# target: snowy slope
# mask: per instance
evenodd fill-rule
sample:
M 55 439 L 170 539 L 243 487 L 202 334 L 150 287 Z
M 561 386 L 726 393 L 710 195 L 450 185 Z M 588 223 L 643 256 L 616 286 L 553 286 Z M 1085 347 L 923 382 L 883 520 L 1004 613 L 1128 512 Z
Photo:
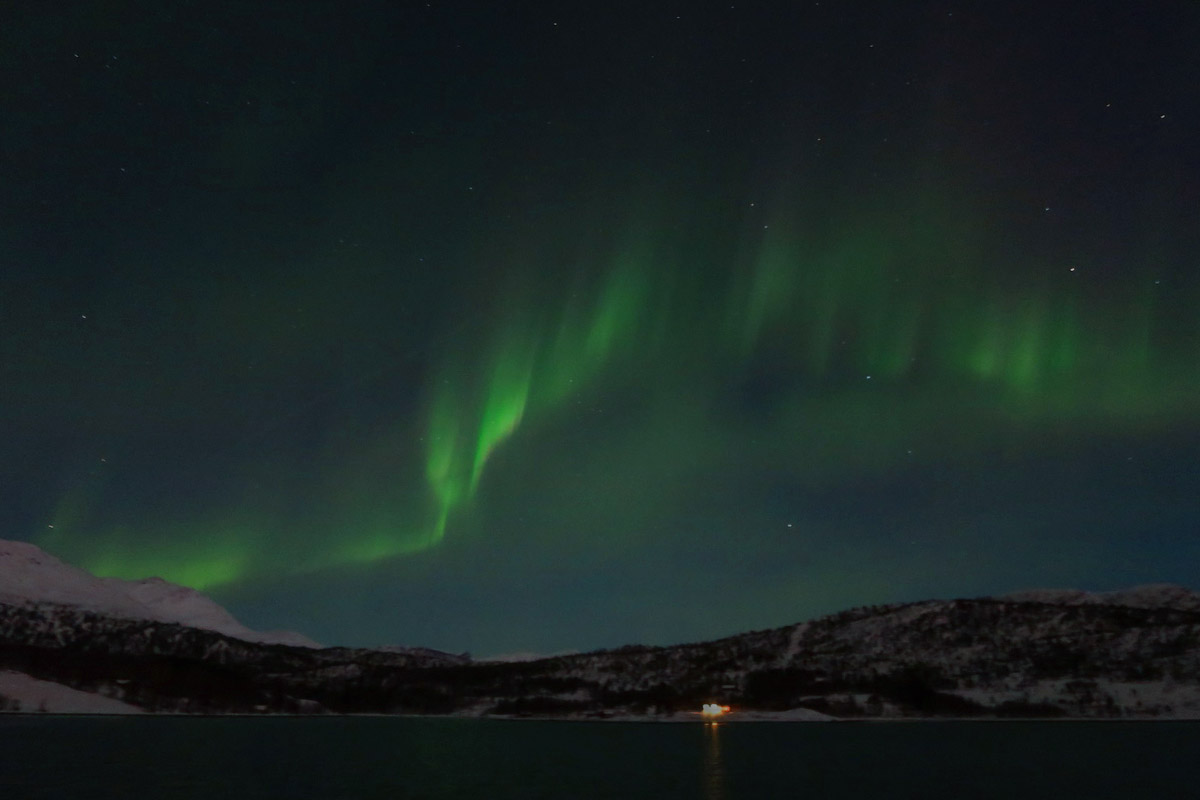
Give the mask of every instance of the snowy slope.
M 132 714 L 143 713 L 143 709 L 96 693 L 80 691 L 61 684 L 37 679 L 15 671 L 0 670 L 0 710 L 10 711 L 85 714 Z
M 1091 592 L 1068 589 L 1050 589 L 1030 590 L 1011 593 L 996 599 L 1024 602 L 1044 603 L 1058 605 L 1109 605 L 1142 608 L 1168 608 L 1187 611 L 1200 611 L 1200 595 L 1184 587 L 1173 584 L 1161 583 L 1144 585 L 1110 592 Z
M 119 618 L 168 622 L 212 631 L 247 641 L 307 647 L 321 647 L 317 643 L 300 634 L 291 632 L 258 632 L 243 626 L 228 611 L 200 592 L 156 578 L 129 581 L 113 578 L 98 578 L 83 570 L 65 563 L 30 543 L 0 540 L 0 603 L 49 603 L 74 606 Z

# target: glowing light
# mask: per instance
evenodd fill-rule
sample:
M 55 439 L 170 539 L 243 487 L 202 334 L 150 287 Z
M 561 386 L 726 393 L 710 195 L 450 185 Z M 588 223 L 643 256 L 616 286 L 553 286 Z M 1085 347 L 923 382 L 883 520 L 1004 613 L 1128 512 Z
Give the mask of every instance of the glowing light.
M 283 464 L 270 464 L 269 489 L 240 501 L 255 510 L 252 520 L 226 509 L 186 522 L 139 519 L 137 530 L 122 530 L 104 507 L 112 478 L 102 477 L 67 490 L 39 535 L 47 549 L 101 574 L 132 578 L 156 575 L 202 589 L 264 573 L 293 573 L 332 565 L 376 562 L 436 547 L 482 490 L 506 447 L 520 460 L 522 437 L 541 424 L 571 424 L 575 400 L 621 381 L 637 390 L 639 406 L 623 420 L 638 430 L 636 470 L 653 462 L 662 475 L 678 475 L 730 452 L 789 465 L 801 442 L 820 454 L 824 479 L 839 469 L 885 469 L 889 452 L 912 454 L 908 440 L 938 427 L 947 411 L 968 430 L 1014 415 L 1024 422 L 1164 426 L 1196 415 L 1200 393 L 1200 289 L 1164 285 L 1148 270 L 1142 291 L 1092 287 L 1079 277 L 1096 273 L 1082 262 L 1073 275 L 1017 281 L 1023 267 L 986 252 L 986 238 L 974 235 L 953 210 L 933 206 L 904 215 L 859 213 L 819 221 L 782 203 L 767 225 L 748 224 L 743 241 L 710 245 L 691 225 L 673 241 L 670 226 L 653 222 L 579 248 L 578 265 L 534 258 L 525 291 L 491 301 L 499 316 L 462 337 L 452 337 L 426 378 L 424 415 L 378 423 L 385 445 L 357 445 L 348 435 L 331 457 L 310 460 L 320 479 L 272 480 Z M 728 387 L 760 370 L 743 395 L 722 407 Z M 742 402 L 764 404 L 758 418 L 744 415 Z M 580 464 L 600 463 L 596 452 L 580 453 Z M 316 486 L 309 506 L 296 497 Z M 611 491 L 614 469 L 597 491 Z M 963 448 L 970 448 L 974 433 L 963 433 Z M 499 266 L 521 274 L 521 263 Z M 736 445 L 728 427 L 737 417 Z
M 159 577 L 170 582 L 202 590 L 234 582 L 250 572 L 253 561 L 252 543 L 258 539 L 257 531 L 241 526 L 208 529 L 202 524 L 176 525 L 159 529 L 153 547 L 145 544 L 146 532 L 119 525 L 87 539 L 41 541 L 65 560 L 76 563 L 99 577 L 112 577 L 130 580 Z
M 524 415 L 529 397 L 533 363 L 533 348 L 527 345 L 512 344 L 497 359 L 479 423 L 479 433 L 473 459 L 469 485 L 471 494 L 475 492 L 485 464 L 496 447 L 515 432 Z
M 622 254 L 594 289 L 594 297 L 566 299 L 559 313 L 517 313 L 497 328 L 492 338 L 493 346 L 480 354 L 467 354 L 462 364 L 439 384 L 431 405 L 425 475 L 436 499 L 436 519 L 429 543 L 441 541 L 453 512 L 474 497 L 490 460 L 497 449 L 516 433 L 531 410 L 553 408 L 597 378 L 604 366 L 639 341 L 649 290 L 643 274 L 644 260 L 635 250 Z M 536 324 L 549 318 L 560 319 L 555 335 L 546 335 L 546 325 Z M 481 387 L 476 375 L 489 375 Z
M 707 703 L 702 705 L 701 715 L 707 719 L 715 719 L 721 717 L 730 712 L 730 706 L 711 703 Z

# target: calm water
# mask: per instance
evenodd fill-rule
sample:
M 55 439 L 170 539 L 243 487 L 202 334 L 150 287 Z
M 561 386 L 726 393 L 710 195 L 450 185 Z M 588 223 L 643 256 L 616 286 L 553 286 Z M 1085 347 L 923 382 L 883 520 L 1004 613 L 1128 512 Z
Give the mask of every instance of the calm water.
M 688 724 L 572 723 L 383 718 L 81 718 L 0 716 L 0 798 L 252 798 L 626 798 L 966 798 L 1196 797 L 1200 765 L 1200 723 L 951 723 L 827 724 L 747 723 L 714 727 Z

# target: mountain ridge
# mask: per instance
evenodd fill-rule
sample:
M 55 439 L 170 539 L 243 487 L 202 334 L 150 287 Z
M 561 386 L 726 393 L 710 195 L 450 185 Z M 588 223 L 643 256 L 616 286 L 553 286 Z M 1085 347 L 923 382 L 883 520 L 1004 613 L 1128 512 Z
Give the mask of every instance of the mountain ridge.
M 229 612 L 202 592 L 155 577 L 130 581 L 117 578 L 101 578 L 64 562 L 31 543 L 0 539 L 0 602 L 18 603 L 23 602 L 74 606 L 122 618 L 169 622 L 217 632 L 248 641 L 316 648 L 322 646 L 305 635 L 289 631 L 255 631 L 243 625 Z
M 1073 589 L 1044 589 L 1024 590 L 1001 595 L 997 599 L 1065 605 L 1102 604 L 1146 608 L 1174 608 L 1180 610 L 1200 611 L 1200 594 L 1177 584 L 1165 583 L 1154 583 L 1134 586 L 1124 589 L 1101 592 L 1091 592 Z
M 424 648 L 317 648 L 253 641 L 171 621 L 122 617 L 96 609 L 18 597 L 4 581 L 13 571 L 0 569 L 0 670 L 29 677 L 19 685 L 56 684 L 149 711 L 179 713 L 356 713 L 527 716 L 599 719 L 691 719 L 701 704 L 730 705 L 735 719 L 801 719 L 935 717 L 975 718 L 1052 717 L 1155 719 L 1200 719 L 1200 594 L 1181 586 L 1157 583 L 1102 594 L 1072 590 L 1030 590 L 1002 596 L 863 606 L 799 623 L 706 641 L 667 646 L 636 645 L 522 661 L 480 661 Z M 149 593 L 170 590 L 151 582 Z

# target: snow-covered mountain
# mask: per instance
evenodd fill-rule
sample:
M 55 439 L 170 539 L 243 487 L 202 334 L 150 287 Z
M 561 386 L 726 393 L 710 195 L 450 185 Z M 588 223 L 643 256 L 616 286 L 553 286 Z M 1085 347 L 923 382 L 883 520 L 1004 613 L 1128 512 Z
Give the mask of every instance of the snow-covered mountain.
M 4 542 L 0 544 L 0 688 L 0 709 L 82 711 L 120 708 L 107 700 L 145 711 L 208 713 L 359 713 L 563 716 L 618 719 L 652 716 L 663 719 L 692 718 L 703 704 L 729 705 L 735 718 L 1030 717 L 1200 719 L 1200 595 L 1180 586 L 1154 585 L 1107 593 L 1055 590 L 1026 591 L 1002 597 L 926 601 L 857 608 L 801 623 L 712 641 L 661 647 L 639 646 L 511 662 L 483 661 L 418 647 L 369 649 L 286 646 L 246 629 L 201 594 L 159 581 L 126 582 L 97 579 L 25 544 Z
M 1010 597 L 926 601 L 859 608 L 781 628 L 735 635 L 721 640 L 663 648 L 635 646 L 556 660 L 554 675 L 603 686 L 605 693 L 659 708 L 669 707 L 683 696 L 707 696 L 736 705 L 767 710 L 804 707 L 842 717 L 902 717 L 907 716 L 1169 718 L 1200 719 L 1200 595 L 1183 587 L 1154 585 L 1098 595 L 1081 592 L 1038 591 Z
M 65 563 L 32 544 L 0 539 L 0 604 L 45 603 L 70 606 L 121 619 L 167 622 L 216 632 L 246 641 L 316 648 L 322 646 L 302 634 L 285 631 L 260 632 L 249 629 L 213 600 L 198 591 L 154 577 L 133 581 L 111 578 L 99 578 L 84 570 Z
M 1141 608 L 1170 608 L 1178 610 L 1200 611 L 1200 594 L 1174 584 L 1161 583 L 1138 586 L 1127 589 L 1105 592 L 1090 592 L 1068 589 L 1047 589 L 1019 591 L 1004 595 L 999 599 L 1023 602 L 1045 603 L 1061 605 L 1108 605 Z

